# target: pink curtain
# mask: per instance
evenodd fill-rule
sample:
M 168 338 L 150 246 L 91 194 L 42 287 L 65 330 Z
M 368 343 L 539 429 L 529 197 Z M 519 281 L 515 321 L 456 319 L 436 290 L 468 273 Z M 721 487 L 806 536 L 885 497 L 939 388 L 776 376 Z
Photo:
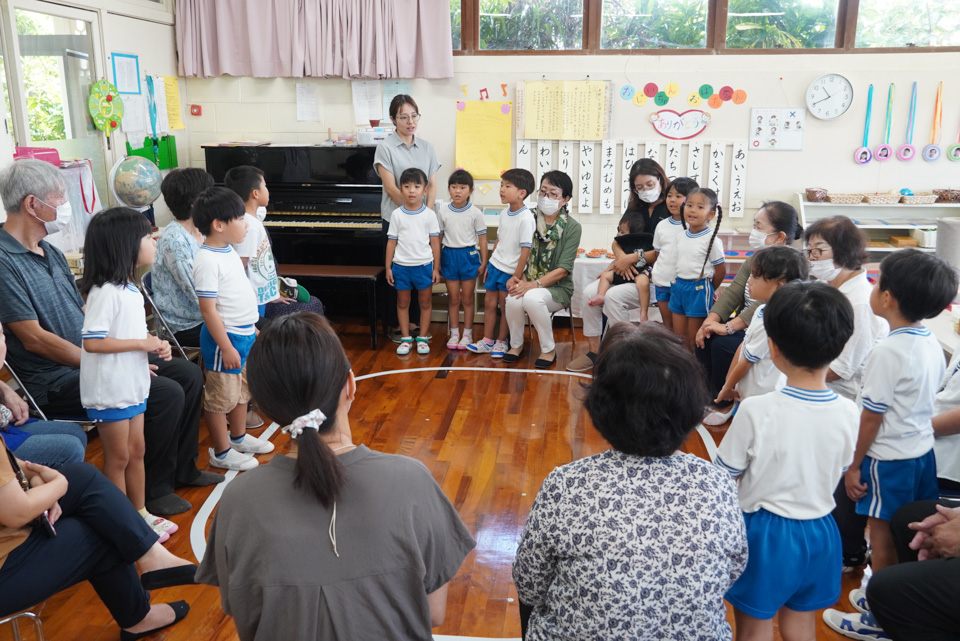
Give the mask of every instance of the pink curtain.
M 180 75 L 188 77 L 212 77 L 223 75 L 264 77 L 423 78 L 445 78 L 453 75 L 449 0 L 176 0 L 176 29 Z

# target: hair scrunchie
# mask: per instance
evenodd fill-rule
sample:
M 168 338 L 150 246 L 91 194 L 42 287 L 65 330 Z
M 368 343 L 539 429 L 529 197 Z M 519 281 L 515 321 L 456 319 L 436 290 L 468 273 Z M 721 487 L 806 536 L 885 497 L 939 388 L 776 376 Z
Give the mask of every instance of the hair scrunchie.
M 308 428 L 313 429 L 319 432 L 319 428 L 327 419 L 326 415 L 319 409 L 315 409 L 308 413 L 295 419 L 291 424 L 281 429 L 284 432 L 288 432 L 294 440 L 303 432 L 304 428 Z

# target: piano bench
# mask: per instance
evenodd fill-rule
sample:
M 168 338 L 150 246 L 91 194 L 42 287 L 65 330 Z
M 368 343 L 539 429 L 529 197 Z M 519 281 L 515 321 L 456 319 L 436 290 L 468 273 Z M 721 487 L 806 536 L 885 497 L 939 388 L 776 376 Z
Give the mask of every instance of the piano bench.
M 385 266 L 313 265 L 287 264 L 277 264 L 277 273 L 282 276 L 321 281 L 359 281 L 366 288 L 371 337 L 371 348 L 377 350 L 377 321 L 378 305 L 376 292 L 378 279 L 385 270 Z

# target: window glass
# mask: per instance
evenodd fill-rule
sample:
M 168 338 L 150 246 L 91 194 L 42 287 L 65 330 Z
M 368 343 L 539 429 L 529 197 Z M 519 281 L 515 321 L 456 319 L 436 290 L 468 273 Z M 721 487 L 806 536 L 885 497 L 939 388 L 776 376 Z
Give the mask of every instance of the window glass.
M 452 45 L 452 50 L 460 50 L 462 47 L 461 32 L 461 0 L 450 0 L 451 25 Z
M 856 47 L 956 46 L 960 46 L 960 0 L 940 0 L 921 2 L 914 0 L 860 0 L 856 38 Z
M 16 9 L 15 14 L 26 106 L 27 130 L 30 140 L 28 144 L 57 148 L 62 159 L 75 158 L 90 159 L 99 194 L 106 194 L 106 169 L 101 134 L 96 128 L 88 111 L 87 101 L 92 85 L 98 77 L 95 62 L 92 24 L 87 21 L 38 12 Z
M 484 50 L 578 50 L 582 48 L 583 34 L 583 0 L 479 0 L 479 26 L 480 38 L 479 49 Z
M 708 0 L 604 0 L 601 39 L 601 49 L 705 48 L 706 44 L 706 31 Z
M 839 0 L 729 0 L 726 38 L 726 47 L 732 49 L 759 48 L 779 48 L 794 49 L 835 47 L 836 25 Z

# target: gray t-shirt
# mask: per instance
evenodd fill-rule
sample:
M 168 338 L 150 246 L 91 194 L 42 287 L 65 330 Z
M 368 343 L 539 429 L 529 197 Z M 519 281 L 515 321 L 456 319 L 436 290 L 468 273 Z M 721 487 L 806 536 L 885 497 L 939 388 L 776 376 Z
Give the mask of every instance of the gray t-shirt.
M 414 137 L 412 145 L 406 145 L 395 133 L 379 144 L 375 153 L 374 166 L 381 165 L 393 174 L 398 189 L 401 175 L 406 169 L 415 167 L 424 171 L 428 180 L 437 173 L 440 167 L 434 148 L 431 143 L 417 136 Z M 382 194 L 381 213 L 383 220 L 390 221 L 393 212 L 399 205 L 393 201 L 384 189 Z
M 47 401 L 47 390 L 58 390 L 65 379 L 77 376 L 78 369 L 51 361 L 28 351 L 16 335 L 6 325 L 13 322 L 37 320 L 42 328 L 76 345 L 81 346 L 81 332 L 84 319 L 83 302 L 67 262 L 61 251 L 45 241 L 39 242 L 44 256 L 28 250 L 6 231 L 0 228 L 0 323 L 3 323 L 8 351 L 7 358 L 39 404 L 44 405 Z
M 296 459 L 277 454 L 270 463 L 237 477 L 225 490 L 208 537 L 207 547 L 196 580 L 220 587 L 222 610 L 233 617 L 241 641 L 292 639 L 354 640 L 395 638 L 432 640 L 428 596 L 451 580 L 475 542 L 451 504 L 424 465 L 412 458 L 375 452 L 363 446 L 338 456 L 345 469 L 345 481 L 336 508 L 335 533 L 339 557 L 334 554 L 328 532 L 333 512 L 294 486 Z

